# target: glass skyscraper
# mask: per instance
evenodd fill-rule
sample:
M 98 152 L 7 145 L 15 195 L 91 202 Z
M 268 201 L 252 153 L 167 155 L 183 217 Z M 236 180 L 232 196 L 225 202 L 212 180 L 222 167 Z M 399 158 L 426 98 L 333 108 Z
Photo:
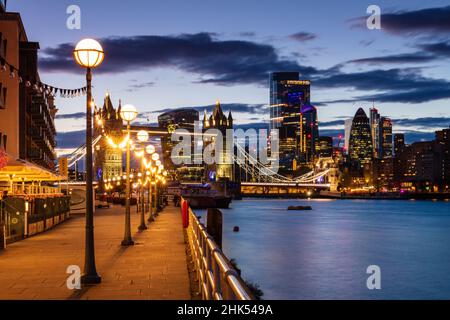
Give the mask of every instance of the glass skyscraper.
M 318 134 L 315 136 L 315 126 L 317 122 L 317 112 L 315 108 L 310 105 L 310 80 L 299 80 L 299 72 L 275 72 L 270 74 L 270 129 L 279 129 L 279 155 L 280 171 L 287 174 L 293 170 L 294 160 L 301 163 L 305 159 L 309 159 L 310 150 L 314 150 L 316 144 L 307 140 L 318 138 Z M 301 156 L 301 152 L 309 154 Z M 302 117 L 302 107 L 305 112 Z M 313 125 L 312 132 L 310 129 L 312 123 Z
M 371 163 L 373 155 L 373 151 L 371 131 L 369 120 L 365 112 L 362 108 L 359 108 L 356 113 L 353 119 L 350 135 L 349 144 L 349 154 L 351 159 L 355 160 L 360 161 L 361 164 L 366 164 Z

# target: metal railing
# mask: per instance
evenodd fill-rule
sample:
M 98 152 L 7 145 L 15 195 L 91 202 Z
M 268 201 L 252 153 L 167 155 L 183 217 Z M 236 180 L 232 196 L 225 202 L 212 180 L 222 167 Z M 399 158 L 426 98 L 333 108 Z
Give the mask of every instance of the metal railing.
M 189 210 L 189 216 L 188 237 L 192 258 L 194 262 L 199 284 L 199 290 L 203 300 L 253 300 L 254 298 L 236 270 L 232 266 L 213 239 L 207 232 L 205 227 L 199 220 L 190 207 Z

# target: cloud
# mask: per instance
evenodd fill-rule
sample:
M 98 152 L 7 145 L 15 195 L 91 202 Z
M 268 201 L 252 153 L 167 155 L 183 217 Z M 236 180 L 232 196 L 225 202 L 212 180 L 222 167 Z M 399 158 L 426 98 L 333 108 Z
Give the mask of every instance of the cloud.
M 146 82 L 144 83 L 140 83 L 129 85 L 129 86 L 127 90 L 128 92 L 132 92 L 136 91 L 140 89 L 151 87 L 153 87 L 155 83 L 156 82 Z
M 62 114 L 56 114 L 55 119 L 60 119 L 58 120 L 67 119 L 76 119 L 85 118 L 86 114 L 85 112 L 76 112 L 78 113 Z
M 223 112 L 227 114 L 230 109 L 232 113 L 238 113 L 261 114 L 267 114 L 269 111 L 268 106 L 264 104 L 255 104 L 233 103 L 225 103 L 221 105 L 221 109 L 222 107 Z M 205 109 L 209 113 L 213 111 L 215 107 L 215 103 L 214 105 L 210 105 L 190 107 L 185 107 L 188 109 L 192 108 L 202 113 Z M 156 110 L 151 113 L 163 113 L 181 109 L 178 107 L 175 108 L 167 108 Z M 202 117 L 202 114 L 199 115 Z
M 85 130 L 77 130 L 79 131 L 59 132 L 58 133 L 56 137 L 57 145 L 59 149 L 74 148 L 76 148 L 85 143 L 85 138 L 86 134 Z
M 289 38 L 301 42 L 309 41 L 313 40 L 317 38 L 317 35 L 312 33 L 306 32 L 299 32 L 289 35 Z
M 450 82 L 446 80 L 430 78 L 422 76 L 419 68 L 406 68 L 402 69 L 396 68 L 385 70 L 374 70 L 351 73 L 334 72 L 325 77 L 313 79 L 314 86 L 324 88 L 339 88 L 346 87 L 362 91 L 380 91 L 376 94 L 364 95 L 357 96 L 350 99 L 346 99 L 327 101 L 321 101 L 322 104 L 341 103 L 350 103 L 355 101 L 370 101 L 412 103 L 420 103 L 434 100 L 450 98 Z
M 413 127 L 416 129 L 421 128 L 419 129 L 432 130 L 435 128 L 444 128 L 450 126 L 450 117 L 420 117 L 422 118 L 408 119 L 410 118 L 396 119 L 392 119 L 395 130 L 395 126 L 408 127 Z M 329 121 L 324 122 L 320 122 L 319 125 L 321 128 L 334 127 L 344 126 L 345 120 L 341 119 Z
M 450 31 L 450 6 L 443 7 L 430 8 L 408 11 L 401 11 L 385 13 L 381 12 L 381 23 L 382 29 L 390 33 L 396 34 L 415 35 L 426 33 L 437 34 L 435 33 L 444 34 Z M 366 28 L 366 22 L 367 16 L 364 16 L 352 19 L 350 21 L 354 27 Z
M 450 43 L 445 41 L 443 42 L 431 43 L 418 45 L 421 49 L 433 54 L 439 57 L 450 57 Z
M 166 67 L 174 67 L 180 70 L 198 75 L 200 83 L 213 83 L 223 85 L 246 84 L 251 83 L 255 84 L 266 85 L 270 71 L 299 71 L 306 77 L 317 72 L 316 68 L 301 66 L 297 62 L 281 58 L 273 46 L 244 40 L 217 40 L 212 33 L 198 33 L 167 36 L 147 35 L 123 37 L 107 37 L 100 40 L 106 53 L 104 64 L 95 72 L 100 73 L 112 73 L 136 71 L 147 68 Z M 73 61 L 72 54 L 74 43 L 64 43 L 55 47 L 47 48 L 42 51 L 45 56 L 40 56 L 40 67 L 45 71 L 80 72 Z
M 437 59 L 437 57 L 432 55 L 418 52 L 416 53 L 410 53 L 393 55 L 373 57 L 358 59 L 351 60 L 346 63 L 365 64 L 375 65 L 394 64 L 418 63 L 428 62 Z
M 440 127 L 438 128 L 450 127 L 450 117 L 421 117 L 423 118 L 409 119 L 394 119 L 393 122 L 394 125 L 406 127 L 413 127 L 425 129 L 435 128 Z

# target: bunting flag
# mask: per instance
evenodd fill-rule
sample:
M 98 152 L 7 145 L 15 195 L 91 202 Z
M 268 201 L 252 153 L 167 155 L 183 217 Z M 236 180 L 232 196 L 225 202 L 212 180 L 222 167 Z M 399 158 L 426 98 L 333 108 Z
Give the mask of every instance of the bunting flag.
M 40 81 L 32 81 L 29 79 L 25 79 L 25 85 L 27 88 L 31 88 L 35 91 L 56 97 L 59 92 L 61 98 L 72 98 L 80 96 L 86 94 L 87 88 L 85 87 L 74 89 L 67 89 L 55 87 L 44 83 Z M 19 69 L 8 63 L 4 57 L 0 57 L 0 72 L 7 72 L 9 68 L 9 75 L 11 79 L 16 78 L 21 84 L 24 80 L 23 77 Z

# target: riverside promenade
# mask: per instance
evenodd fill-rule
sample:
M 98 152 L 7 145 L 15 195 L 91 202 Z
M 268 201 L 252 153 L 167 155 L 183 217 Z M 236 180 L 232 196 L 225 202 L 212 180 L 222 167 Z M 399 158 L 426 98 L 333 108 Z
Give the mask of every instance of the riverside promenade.
M 124 231 L 124 207 L 114 206 L 108 209 L 96 209 L 94 221 L 95 227 L 95 247 L 97 271 L 102 278 L 102 284 L 84 287 L 80 290 L 69 290 L 65 282 L 69 276 L 66 272 L 68 265 L 78 265 L 83 271 L 84 255 L 84 215 L 75 215 L 69 220 L 51 230 L 7 246 L 6 250 L 0 252 L 0 299 L 175 299 L 191 299 L 190 288 L 186 257 L 186 248 L 179 209 L 172 206 L 166 207 L 153 222 L 148 225 L 149 229 L 142 232 L 137 231 L 139 216 L 133 206 L 131 217 L 132 235 L 135 242 L 135 246 L 125 247 L 120 246 Z

